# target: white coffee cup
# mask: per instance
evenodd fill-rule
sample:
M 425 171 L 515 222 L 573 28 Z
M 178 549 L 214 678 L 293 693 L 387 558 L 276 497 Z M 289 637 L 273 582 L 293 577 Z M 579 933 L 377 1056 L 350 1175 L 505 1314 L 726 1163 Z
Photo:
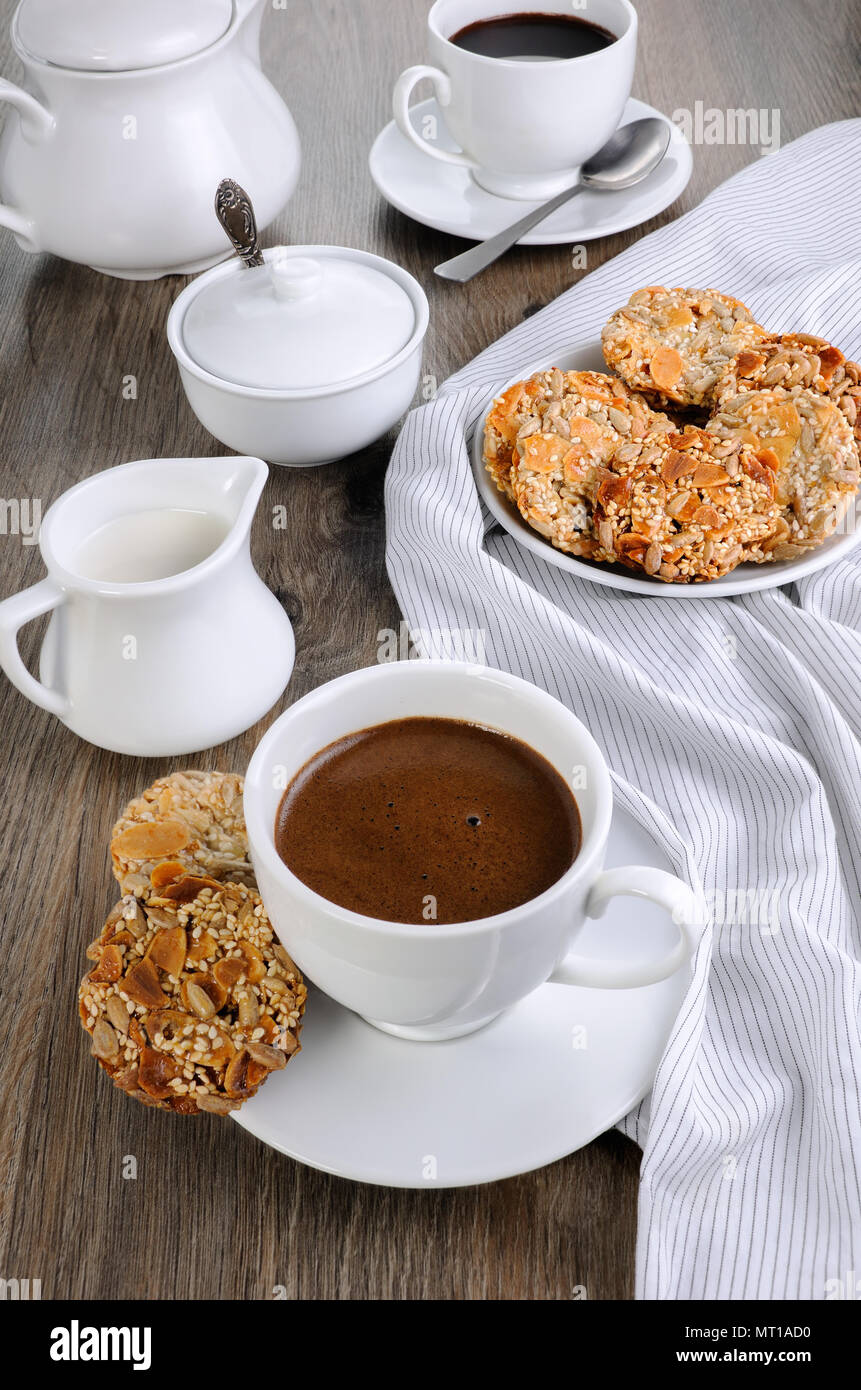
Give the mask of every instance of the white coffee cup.
M 471 1033 L 547 981 L 603 988 L 634 988 L 668 978 L 690 957 L 698 900 L 685 882 L 651 866 L 602 870 L 612 814 L 611 780 L 604 759 L 586 727 L 559 701 L 524 680 L 499 671 L 457 663 L 411 660 L 363 669 L 326 684 L 303 698 L 276 721 L 258 746 L 248 770 L 245 787 L 245 814 L 252 857 L 264 904 L 281 942 L 309 979 L 330 996 L 386 1032 L 419 1041 L 443 1040 Z M 495 916 L 454 925 L 393 923 L 363 916 L 324 899 L 295 877 L 276 853 L 275 820 L 284 789 L 311 757 L 340 737 L 387 721 L 418 716 L 460 719 L 501 730 L 527 743 L 544 756 L 576 790 L 583 831 L 581 852 L 563 877 L 543 894 L 520 907 Z M 610 900 L 620 895 L 647 899 L 665 908 L 679 926 L 678 943 L 648 964 L 572 957 L 570 952 L 587 917 L 600 917 Z
M 402 133 L 430 158 L 467 168 L 477 183 L 489 191 L 505 197 L 537 201 L 549 197 L 574 183 L 578 167 L 606 143 L 619 125 L 631 89 L 636 55 L 638 18 L 629 0 L 586 0 L 582 7 L 571 0 L 517 0 L 516 13 L 557 14 L 587 20 L 617 35 L 614 44 L 583 57 L 535 62 L 494 58 L 471 53 L 449 41 L 467 25 L 507 13 L 502 0 L 437 0 L 428 17 L 430 65 L 411 66 L 396 83 L 393 105 L 395 119 Z M 412 90 L 422 78 L 430 78 L 448 130 L 461 149 L 455 153 L 438 146 L 436 129 L 419 132 L 411 121 L 409 103 Z

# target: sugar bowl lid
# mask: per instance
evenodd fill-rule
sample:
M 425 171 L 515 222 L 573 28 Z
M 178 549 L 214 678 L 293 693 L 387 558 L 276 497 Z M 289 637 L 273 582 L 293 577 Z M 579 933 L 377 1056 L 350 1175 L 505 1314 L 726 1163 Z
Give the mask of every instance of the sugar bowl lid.
M 201 278 L 212 279 L 195 293 L 184 316 L 181 333 L 185 351 L 205 372 L 237 385 L 266 390 L 309 391 L 348 382 L 388 363 L 410 342 L 418 322 L 413 300 L 395 276 L 386 273 L 386 262 L 369 254 L 338 247 L 279 247 L 265 252 L 265 264 L 249 270 L 236 261 Z
M 32 55 L 50 64 L 80 71 L 120 72 L 147 69 L 194 55 L 213 44 L 228 31 L 234 16 L 233 0 L 22 0 L 16 15 L 15 33 L 20 45 Z

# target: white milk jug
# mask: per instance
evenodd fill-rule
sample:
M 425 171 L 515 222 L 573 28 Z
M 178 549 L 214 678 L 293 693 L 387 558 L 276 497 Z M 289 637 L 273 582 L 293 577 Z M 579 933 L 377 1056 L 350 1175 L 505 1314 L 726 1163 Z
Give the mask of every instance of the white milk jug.
M 278 701 L 291 675 L 295 653 L 292 626 L 280 603 L 255 573 L 250 554 L 250 528 L 269 470 L 261 460 L 248 457 L 145 460 L 106 470 L 72 487 L 46 512 L 39 543 L 49 577 L 0 605 L 0 667 L 24 695 L 59 718 L 73 733 L 106 750 L 137 756 L 181 755 L 218 745 L 250 728 Z M 27 671 L 17 648 L 17 633 L 24 624 L 48 612 L 52 615 L 41 651 L 40 682 Z

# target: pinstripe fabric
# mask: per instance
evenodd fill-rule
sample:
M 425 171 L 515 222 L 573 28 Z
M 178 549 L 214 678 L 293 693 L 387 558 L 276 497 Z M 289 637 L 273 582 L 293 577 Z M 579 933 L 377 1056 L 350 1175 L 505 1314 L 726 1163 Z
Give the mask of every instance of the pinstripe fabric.
M 488 527 L 471 478 L 466 442 L 488 393 L 522 366 L 591 339 L 612 310 L 644 283 L 712 286 L 739 295 L 770 327 L 823 334 L 857 357 L 861 343 L 861 120 L 823 128 L 745 169 L 684 218 L 642 240 L 497 343 L 448 382 L 433 402 L 408 416 L 386 480 L 390 577 L 408 623 L 421 630 L 484 628 L 487 663 L 522 674 L 552 692 L 583 717 L 609 757 L 620 802 L 663 840 L 677 869 L 704 887 L 716 919 L 703 938 L 687 997 L 648 1099 L 621 1126 L 643 1146 L 636 1289 L 640 1298 L 821 1299 L 861 1263 L 861 1076 L 859 878 L 861 827 L 861 554 L 785 590 L 685 604 L 610 592 L 563 574 Z M 762 893 L 776 915 L 763 926 L 722 905 L 725 890 Z

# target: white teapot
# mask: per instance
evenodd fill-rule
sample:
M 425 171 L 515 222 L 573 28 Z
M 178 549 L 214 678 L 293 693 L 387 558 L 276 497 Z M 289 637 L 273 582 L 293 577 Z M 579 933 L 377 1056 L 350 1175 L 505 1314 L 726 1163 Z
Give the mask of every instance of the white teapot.
M 300 167 L 299 139 L 289 110 L 261 70 L 259 36 L 265 0 L 54 0 L 21 0 L 12 24 L 12 43 L 26 70 L 23 88 L 0 78 L 0 99 L 15 107 L 0 140 L 0 224 L 10 229 L 24 250 L 49 252 L 121 278 L 140 279 L 196 272 L 224 258 L 231 250 L 213 212 L 213 191 L 224 176 L 237 179 L 251 194 L 261 228 L 277 217 L 294 190 Z

